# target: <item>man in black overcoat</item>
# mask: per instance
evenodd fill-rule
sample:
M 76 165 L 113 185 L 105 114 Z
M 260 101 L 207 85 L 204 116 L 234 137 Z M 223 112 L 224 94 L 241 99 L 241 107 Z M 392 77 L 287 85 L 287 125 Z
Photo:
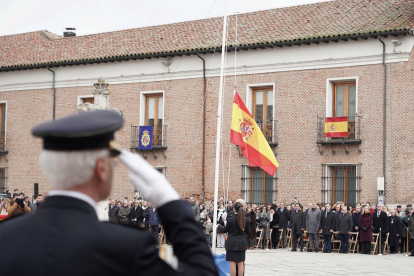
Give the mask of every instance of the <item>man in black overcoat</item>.
M 109 222 L 114 223 L 118 223 L 119 221 L 118 216 L 119 208 L 116 203 L 115 200 L 116 199 L 110 199 L 108 206 L 108 214 Z
M 283 243 L 283 248 L 286 248 L 286 232 L 288 224 L 290 220 L 290 216 L 288 210 L 285 208 L 284 203 L 280 202 L 280 207 L 277 212 L 278 212 L 279 216 L 279 229 L 283 229 L 282 235 Z
M 140 204 L 139 200 L 135 199 L 133 205 L 132 209 L 131 207 L 130 218 L 131 224 L 136 227 L 144 228 L 143 222 L 144 216 L 144 211 L 140 205 Z
M 296 204 L 295 209 L 295 211 L 292 211 L 290 223 L 290 225 L 292 233 L 292 250 L 290 251 L 297 251 L 296 246 L 297 248 L 297 243 L 298 237 L 300 240 L 300 252 L 303 252 L 303 237 L 304 231 L 306 227 L 306 220 L 304 212 L 301 209 L 299 204 Z
M 400 219 L 396 216 L 394 208 L 390 210 L 390 215 L 388 218 L 388 226 L 389 234 L 388 243 L 390 247 L 390 253 L 393 254 L 397 253 L 397 249 L 399 245 L 399 242 L 402 225 Z
M 378 204 L 377 206 L 377 210 L 373 215 L 373 233 L 380 233 L 381 245 L 379 246 L 381 254 L 383 253 L 386 236 L 386 235 L 388 231 L 388 218 L 387 213 L 383 212 L 382 210 L 383 204 Z
M 324 238 L 324 246 L 323 253 L 330 253 L 331 251 L 331 246 L 332 236 L 335 229 L 336 223 L 336 217 L 335 213 L 331 210 L 331 208 L 330 204 L 326 204 L 325 211 L 321 213 L 320 224 L 321 232 Z
M 35 136 L 43 137 L 43 150 L 39 158 L 39 162 L 53 189 L 35 214 L 21 216 L 2 222 L 0 226 L 0 237 L 2 237 L 2 246 L 7 249 L 7 254 L 2 254 L 0 261 L 1 275 L 57 275 L 62 276 L 85 275 L 151 275 L 218 275 L 213 258 L 204 236 L 194 219 L 194 215 L 187 203 L 181 200 L 164 176 L 138 155 L 118 148 L 114 141 L 114 132 L 123 126 L 123 118 L 115 111 L 93 111 L 73 115 L 37 126 L 32 131 Z M 116 155 L 129 170 L 129 178 L 134 187 L 157 208 L 158 213 L 165 227 L 165 233 L 171 243 L 178 262 L 164 262 L 165 254 L 160 256 L 158 245 L 152 234 L 134 227 L 102 222 L 98 220 L 96 213 L 96 203 L 109 197 L 112 187 L 113 163 Z

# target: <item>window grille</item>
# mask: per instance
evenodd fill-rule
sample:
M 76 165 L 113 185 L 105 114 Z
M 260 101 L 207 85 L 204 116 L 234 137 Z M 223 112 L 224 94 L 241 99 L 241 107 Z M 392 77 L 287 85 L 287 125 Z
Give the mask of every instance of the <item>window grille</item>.
M 6 167 L 2 167 L 1 169 L 0 167 L 0 177 L 1 189 L 0 191 L 3 192 L 4 192 L 6 188 L 7 190 L 7 169 Z
M 361 164 L 322 164 L 322 202 L 331 204 L 334 204 L 339 201 L 343 203 L 348 206 L 355 206 L 359 202 L 361 182 L 361 174 L 360 170 Z
M 259 167 L 249 167 L 247 164 L 242 166 L 241 191 L 243 197 L 247 204 L 254 204 L 258 205 L 267 204 L 271 204 L 276 197 L 277 189 L 277 172 L 274 177 L 268 174 Z

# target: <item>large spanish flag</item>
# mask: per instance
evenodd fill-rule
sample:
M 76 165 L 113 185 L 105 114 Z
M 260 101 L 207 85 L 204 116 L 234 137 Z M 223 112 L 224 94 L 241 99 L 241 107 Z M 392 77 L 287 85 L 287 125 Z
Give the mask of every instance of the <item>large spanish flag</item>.
M 329 117 L 325 118 L 325 137 L 347 137 L 348 135 L 348 117 Z
M 249 167 L 260 167 L 270 175 L 273 176 L 276 170 L 279 166 L 273 153 L 261 130 L 257 125 L 255 121 L 239 96 L 237 92 L 235 92 L 233 106 L 230 142 L 241 147 L 243 156 L 249 160 Z

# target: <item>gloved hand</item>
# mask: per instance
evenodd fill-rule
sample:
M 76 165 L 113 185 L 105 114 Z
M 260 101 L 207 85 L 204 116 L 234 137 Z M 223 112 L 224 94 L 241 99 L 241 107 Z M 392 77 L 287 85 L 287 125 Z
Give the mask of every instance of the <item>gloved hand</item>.
M 121 150 L 119 157 L 122 163 L 126 165 L 131 171 L 129 175 L 130 180 L 134 186 L 138 189 L 144 198 L 151 202 L 154 207 L 158 208 L 169 202 L 180 199 L 180 197 L 163 175 L 160 173 L 147 162 L 138 154 L 134 154 L 126 150 Z

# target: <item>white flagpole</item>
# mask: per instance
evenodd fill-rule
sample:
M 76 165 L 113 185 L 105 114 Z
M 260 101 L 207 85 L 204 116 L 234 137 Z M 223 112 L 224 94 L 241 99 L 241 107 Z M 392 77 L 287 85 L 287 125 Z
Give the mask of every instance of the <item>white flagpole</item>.
M 216 155 L 215 176 L 214 199 L 214 206 L 213 229 L 212 253 L 215 254 L 216 252 L 217 222 L 217 213 L 218 189 L 219 173 L 220 151 L 221 124 L 222 116 L 221 118 L 222 110 L 223 83 L 224 77 L 224 72 L 225 50 L 226 40 L 227 18 L 227 0 L 225 0 L 224 14 L 223 21 L 223 31 L 222 46 L 221 67 L 220 80 L 219 99 L 217 117 L 217 132 Z

